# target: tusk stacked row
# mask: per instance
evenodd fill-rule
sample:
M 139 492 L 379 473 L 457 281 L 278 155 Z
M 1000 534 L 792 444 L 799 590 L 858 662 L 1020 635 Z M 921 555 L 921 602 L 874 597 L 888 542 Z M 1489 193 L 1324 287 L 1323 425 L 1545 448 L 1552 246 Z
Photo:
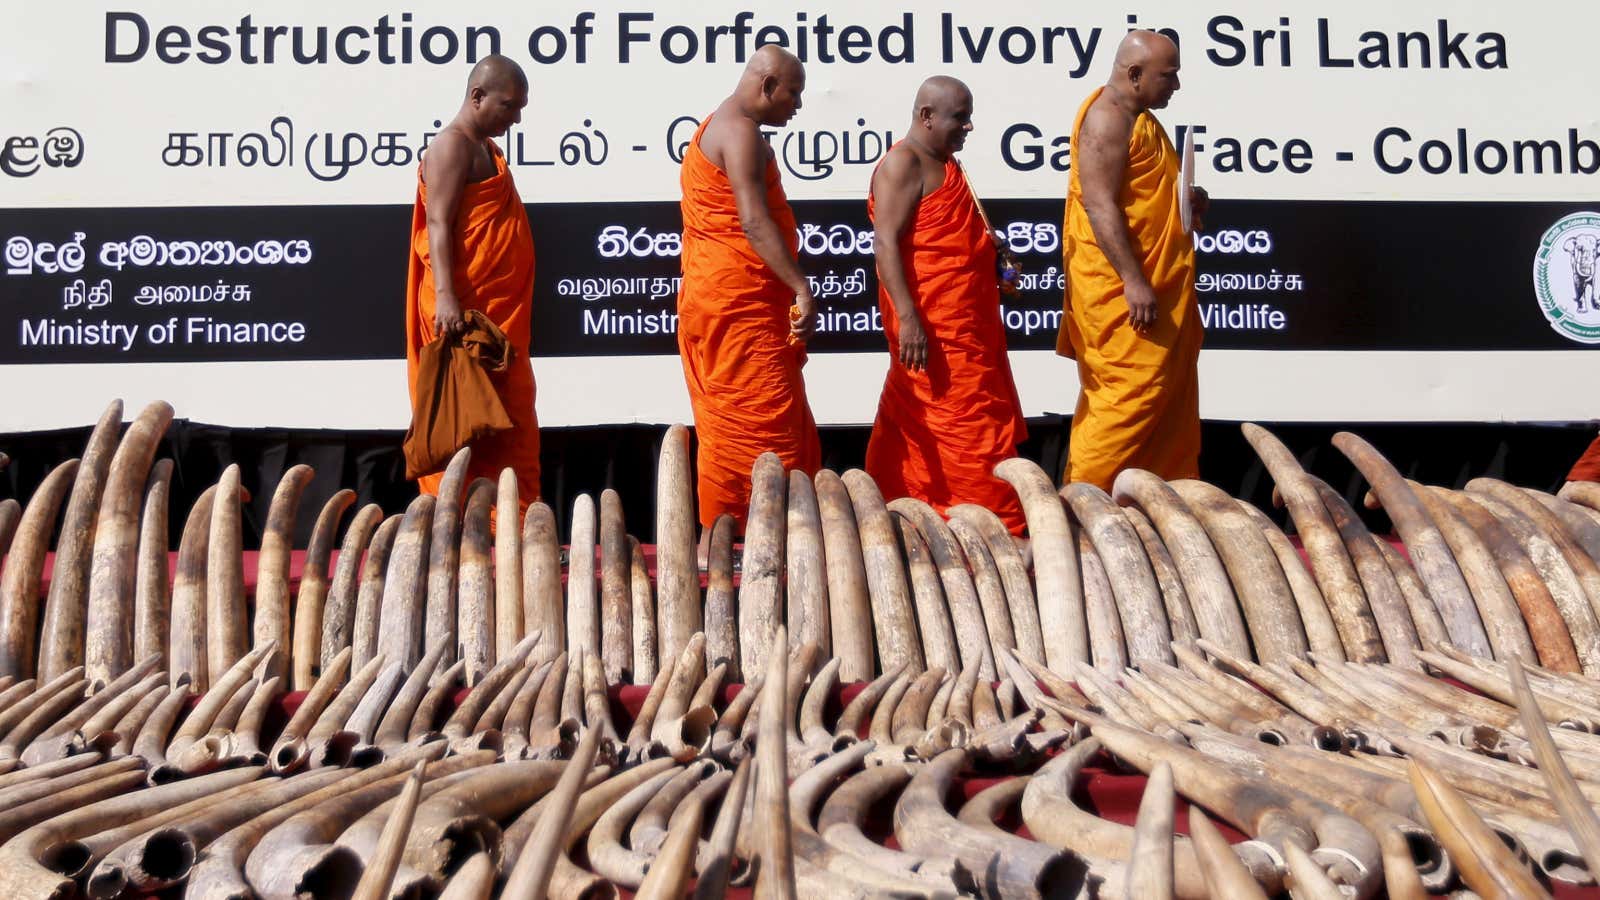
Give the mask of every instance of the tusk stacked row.
M 1058 490 L 1035 464 L 1016 458 L 996 468 L 1024 505 L 1030 541 L 1018 543 L 989 509 L 885 499 L 864 472 L 789 473 L 771 453 L 757 459 L 740 566 L 730 517 L 712 525 L 706 586 L 700 587 L 687 429 L 668 429 L 659 464 L 654 578 L 614 491 L 576 500 L 564 542 L 550 507 L 534 502 L 520 521 L 516 478 L 466 480 L 467 450 L 452 459 L 440 490 L 390 517 L 341 490 L 319 510 L 297 589 L 290 579 L 291 532 L 312 470 L 297 465 L 273 489 L 253 599 L 245 591 L 239 470 L 233 466 L 185 512 L 169 510 L 172 462 L 153 458 L 174 411 L 155 402 L 123 430 L 121 403 L 111 404 L 79 458 L 56 467 L 27 503 L 0 509 L 0 897 L 112 897 L 179 889 L 194 897 L 470 897 L 721 896 L 730 884 L 752 884 L 759 896 L 1230 897 L 1416 897 L 1463 888 L 1485 896 L 1541 896 L 1553 882 L 1592 884 L 1600 845 L 1600 489 L 1572 484 L 1558 497 L 1480 478 L 1458 491 L 1408 481 L 1357 435 L 1335 436 L 1406 545 L 1400 553 L 1264 428 L 1244 426 L 1304 547 L 1306 561 L 1270 517 L 1208 484 L 1125 471 L 1109 493 L 1082 483 Z M 1136 825 L 1120 825 L 1077 804 L 1088 770 L 1110 765 L 1149 775 Z M 620 684 L 650 685 L 636 714 L 618 717 L 613 694 Z M 997 779 L 955 809 L 947 804 L 958 778 Z M 185 514 L 175 577 L 168 583 L 168 521 Z M 1174 797 L 1188 800 L 1188 837 L 1175 836 Z M 304 692 L 281 728 L 274 717 L 289 692 Z M 1212 817 L 1245 836 L 1231 848 Z M 40 590 L 59 519 L 48 592 Z M 997 825 L 1021 817 L 1028 839 Z

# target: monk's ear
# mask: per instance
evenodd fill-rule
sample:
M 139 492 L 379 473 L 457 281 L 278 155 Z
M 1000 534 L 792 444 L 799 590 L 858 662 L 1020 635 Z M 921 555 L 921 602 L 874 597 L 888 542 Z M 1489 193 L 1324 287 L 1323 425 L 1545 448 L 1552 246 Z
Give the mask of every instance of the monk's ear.
M 768 74 L 762 78 L 761 87 L 762 94 L 766 99 L 771 100 L 779 86 L 780 82 L 779 78 L 773 74 Z
M 1138 63 L 1133 63 L 1128 66 L 1127 70 L 1129 83 L 1136 86 L 1141 82 L 1143 74 L 1143 66 Z

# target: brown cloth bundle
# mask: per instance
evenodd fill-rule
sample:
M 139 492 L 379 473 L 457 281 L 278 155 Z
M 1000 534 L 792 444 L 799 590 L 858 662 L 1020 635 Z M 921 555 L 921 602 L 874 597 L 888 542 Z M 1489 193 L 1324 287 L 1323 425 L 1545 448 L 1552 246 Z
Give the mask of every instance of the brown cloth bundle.
M 412 420 L 403 442 L 407 478 L 412 479 L 442 470 L 457 451 L 468 444 L 514 427 L 488 375 L 505 371 L 511 362 L 512 348 L 504 333 L 479 310 L 465 311 L 465 331 L 453 342 L 442 336 L 425 345 L 419 352 L 416 397 Z

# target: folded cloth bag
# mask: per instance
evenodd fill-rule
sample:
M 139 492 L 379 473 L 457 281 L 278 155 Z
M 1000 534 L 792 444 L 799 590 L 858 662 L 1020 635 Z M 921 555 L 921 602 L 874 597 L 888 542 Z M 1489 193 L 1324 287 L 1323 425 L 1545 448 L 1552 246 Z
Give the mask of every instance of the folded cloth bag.
M 514 427 L 488 375 L 505 371 L 512 359 L 512 347 L 503 332 L 479 310 L 465 312 L 465 329 L 459 337 L 449 341 L 442 335 L 420 349 L 412 420 L 403 442 L 407 479 L 413 479 L 442 470 L 457 451 L 473 442 Z

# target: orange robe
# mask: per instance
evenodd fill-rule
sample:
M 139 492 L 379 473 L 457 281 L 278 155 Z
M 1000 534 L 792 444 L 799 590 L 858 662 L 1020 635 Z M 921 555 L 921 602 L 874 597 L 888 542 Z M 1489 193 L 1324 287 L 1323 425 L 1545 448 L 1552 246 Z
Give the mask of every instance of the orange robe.
M 1593 482 L 1600 481 L 1600 437 L 1597 437 L 1588 447 L 1571 469 L 1567 477 L 1567 481 L 1586 481 Z
M 1109 490 L 1117 473 L 1126 468 L 1144 468 L 1166 479 L 1197 478 L 1200 441 L 1197 364 L 1203 333 L 1195 288 L 1195 258 L 1192 237 L 1182 229 L 1179 211 L 1179 158 L 1159 122 L 1147 110 L 1136 119 L 1130 139 L 1128 161 L 1119 195 L 1133 249 L 1158 298 L 1157 321 L 1148 333 L 1140 335 L 1129 324 L 1123 283 L 1097 243 L 1083 204 L 1077 167 L 1071 169 L 1063 242 L 1068 282 L 1057 353 L 1077 360 L 1082 390 L 1072 422 L 1065 480 L 1089 482 Z M 1099 95 L 1098 89 L 1079 108 L 1071 140 L 1076 147 L 1083 118 Z
M 701 523 L 709 527 L 722 512 L 733 515 L 742 526 L 747 514 L 753 461 L 764 451 L 777 452 L 787 468 L 814 474 L 821 463 L 818 434 L 806 397 L 801 368 L 805 360 L 804 347 L 789 340 L 793 291 L 779 279 L 744 237 L 730 181 L 699 149 L 704 123 L 685 152 L 681 172 L 683 235 L 682 260 L 683 281 L 678 301 L 678 341 L 696 428 L 699 513 Z M 765 178 L 767 206 L 792 255 L 798 248 L 796 222 L 781 185 L 776 161 L 769 160 Z
M 512 345 L 512 362 L 504 373 L 490 376 L 514 428 L 472 444 L 467 483 L 478 476 L 496 479 L 506 466 L 516 471 L 522 508 L 540 497 L 539 429 L 535 413 L 535 386 L 529 360 L 535 255 L 527 214 L 502 153 L 495 147 L 496 175 L 483 181 L 464 185 L 456 217 L 453 252 L 453 286 L 463 311 L 477 308 L 500 327 Z M 426 216 L 427 189 L 419 165 L 411 231 L 406 314 L 408 383 L 414 402 L 419 350 L 434 338 L 435 289 Z M 423 493 L 437 494 L 443 472 L 420 477 L 417 484 Z
M 900 244 L 907 280 L 929 342 L 926 370 L 913 373 L 899 361 L 898 319 L 892 298 L 880 279 L 879 300 L 892 358 L 866 453 L 866 468 L 887 498 L 911 495 L 942 511 L 953 504 L 976 503 L 994 510 L 1014 533 L 1021 533 L 1025 522 L 1015 490 L 992 474 L 994 465 L 1012 456 L 1027 433 L 1009 363 L 996 283 L 996 250 L 971 195 L 962 169 L 952 160 L 947 162 L 943 184 L 919 201 L 912 227 Z M 875 201 L 869 194 L 868 214 L 875 217 Z

